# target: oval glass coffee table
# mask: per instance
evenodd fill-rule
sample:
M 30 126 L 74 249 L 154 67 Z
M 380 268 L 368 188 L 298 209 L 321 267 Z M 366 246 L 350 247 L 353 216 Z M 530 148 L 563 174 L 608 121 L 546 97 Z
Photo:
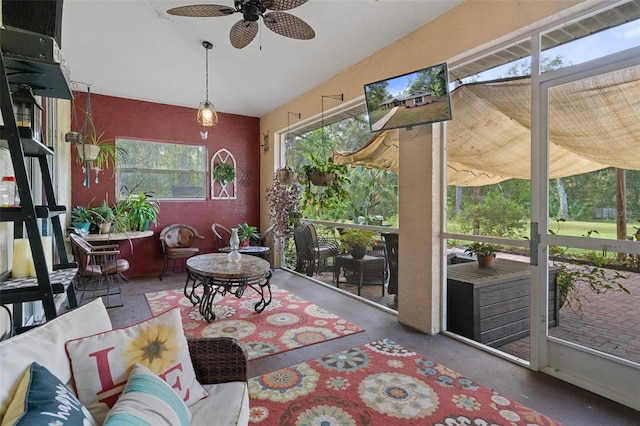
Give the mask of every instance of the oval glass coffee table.
M 191 257 L 187 260 L 186 265 L 188 275 L 184 290 L 184 294 L 194 305 L 198 305 L 200 313 L 208 323 L 215 319 L 215 314 L 213 310 L 213 302 L 217 295 L 224 296 L 230 293 L 238 298 L 242 297 L 248 287 L 256 292 L 260 297 L 254 308 L 256 312 L 262 312 L 270 303 L 272 298 L 270 286 L 271 271 L 269 262 L 256 256 L 243 255 L 238 263 L 229 262 L 225 253 L 209 253 Z

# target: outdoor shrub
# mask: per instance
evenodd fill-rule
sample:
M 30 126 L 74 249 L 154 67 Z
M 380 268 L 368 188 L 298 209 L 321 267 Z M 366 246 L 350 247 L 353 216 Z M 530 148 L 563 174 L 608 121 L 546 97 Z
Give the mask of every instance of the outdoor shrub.
M 462 232 L 503 237 L 518 237 L 525 233 L 528 219 L 528 212 L 526 208 L 514 201 L 507 199 L 499 190 L 494 190 L 487 193 L 478 203 L 474 204 L 467 203 L 457 217 L 457 221 L 462 231 Z

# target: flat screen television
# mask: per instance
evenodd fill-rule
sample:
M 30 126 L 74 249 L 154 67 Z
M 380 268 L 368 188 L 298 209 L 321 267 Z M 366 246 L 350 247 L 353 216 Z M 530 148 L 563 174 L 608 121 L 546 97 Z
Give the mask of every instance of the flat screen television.
M 443 63 L 364 85 L 365 98 L 371 132 L 377 132 L 397 128 L 409 128 L 418 125 L 449 120 L 452 118 L 447 64 Z

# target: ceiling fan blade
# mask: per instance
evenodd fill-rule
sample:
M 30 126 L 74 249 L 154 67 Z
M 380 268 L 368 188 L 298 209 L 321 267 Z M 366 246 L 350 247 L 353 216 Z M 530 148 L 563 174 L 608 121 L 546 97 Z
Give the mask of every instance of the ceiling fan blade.
M 190 5 L 177 7 L 167 10 L 167 14 L 187 17 L 214 17 L 230 15 L 238 11 L 235 9 L 227 6 L 211 4 L 202 4 L 200 5 Z
M 269 29 L 280 35 L 294 39 L 305 40 L 313 39 L 315 37 L 315 33 L 312 27 L 303 20 L 291 14 L 283 12 L 269 12 L 264 15 L 264 23 Z
M 278 11 L 289 10 L 297 7 L 307 2 L 309 0 L 263 0 L 262 2 L 264 7 L 268 9 Z
M 239 49 L 243 48 L 253 41 L 258 31 L 258 26 L 257 21 L 250 21 L 240 20 L 233 25 L 230 31 L 230 39 L 231 43 L 235 48 Z

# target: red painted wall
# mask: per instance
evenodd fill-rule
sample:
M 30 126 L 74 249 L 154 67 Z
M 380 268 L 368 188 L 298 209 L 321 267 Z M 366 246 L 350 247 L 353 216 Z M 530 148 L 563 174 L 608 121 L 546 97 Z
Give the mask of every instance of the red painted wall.
M 91 94 L 91 111 L 99 135 L 103 130 L 105 139 L 123 137 L 173 143 L 206 144 L 208 153 L 207 199 L 202 201 L 161 201 L 158 225 L 150 227 L 155 233 L 153 237 L 133 241 L 133 252 L 127 240 L 120 244 L 121 256 L 129 260 L 130 266 L 127 276 L 158 275 L 162 269 L 163 257 L 158 235 L 163 228 L 174 223 L 185 223 L 195 227 L 206 238 L 200 242 L 201 253 L 214 251 L 211 224 L 217 222 L 229 228 L 243 222 L 259 225 L 260 191 L 259 187 L 260 169 L 260 135 L 259 118 L 219 113 L 219 125 L 209 128 L 208 140 L 203 141 L 199 135 L 203 128 L 196 121 L 197 109 Z M 72 205 L 97 205 L 107 198 L 111 206 L 116 199 L 116 185 L 112 169 L 101 172 L 98 185 L 94 182 L 95 173 L 91 173 L 90 188 L 83 187 L 84 177 L 81 164 L 73 162 L 72 167 Z M 210 160 L 214 153 L 224 147 L 233 154 L 237 163 L 237 200 L 210 200 Z M 72 130 L 78 131 L 83 123 L 83 111 L 86 107 L 86 93 L 77 93 L 74 102 L 75 114 L 72 118 Z

